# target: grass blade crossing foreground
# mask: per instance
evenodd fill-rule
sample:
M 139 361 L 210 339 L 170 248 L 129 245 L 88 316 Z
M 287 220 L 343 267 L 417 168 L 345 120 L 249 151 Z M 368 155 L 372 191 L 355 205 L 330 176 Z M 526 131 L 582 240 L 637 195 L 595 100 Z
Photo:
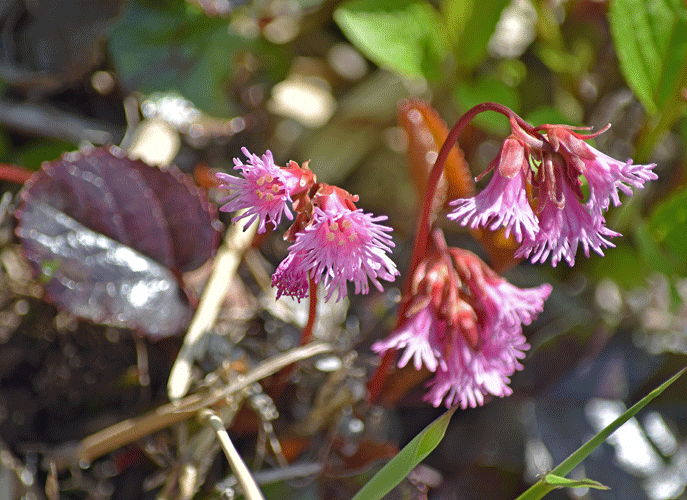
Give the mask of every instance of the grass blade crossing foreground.
M 563 477 L 579 464 L 597 447 L 611 434 L 630 419 L 636 415 L 642 408 L 659 395 L 687 371 L 687 367 L 685 367 L 638 402 L 622 414 L 606 427 L 579 448 L 558 466 L 552 470 L 550 474 L 554 477 Z M 517 500 L 536 500 L 540 499 L 549 492 L 553 490 L 561 487 L 561 484 L 552 484 L 546 480 L 546 475 L 517 498 Z
M 361 489 L 353 498 L 353 500 L 379 500 L 390 491 L 406 477 L 441 441 L 451 418 L 457 407 L 453 407 L 425 428 L 380 470 Z

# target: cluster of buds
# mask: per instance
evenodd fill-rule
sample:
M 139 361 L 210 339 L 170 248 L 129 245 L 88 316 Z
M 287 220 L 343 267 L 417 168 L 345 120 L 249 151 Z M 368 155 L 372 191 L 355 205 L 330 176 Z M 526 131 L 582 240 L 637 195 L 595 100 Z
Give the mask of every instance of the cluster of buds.
M 389 234 L 391 228 L 380 224 L 387 216 L 374 216 L 356 208 L 357 197 L 340 188 L 323 183 L 318 183 L 307 162 L 300 166 L 292 160 L 284 167 L 276 166 L 269 150 L 261 158 L 242 148 L 248 159 L 248 164 L 234 158 L 235 170 L 241 170 L 242 178 L 222 173 L 216 174 L 222 186 L 230 190 L 230 195 L 222 201 L 221 211 L 241 211 L 233 220 L 247 219 L 246 227 L 258 220 L 258 233 L 266 232 L 267 223 L 276 228 L 284 215 L 294 222 L 285 235 L 285 239 L 292 242 L 288 255 L 278 267 L 272 278 L 272 284 L 277 290 L 278 297 L 285 295 L 300 299 L 308 296 L 310 280 L 325 287 L 327 301 L 337 291 L 337 301 L 347 295 L 347 281 L 353 281 L 356 293 L 368 293 L 370 280 L 379 291 L 383 289 L 378 279 L 393 281 L 399 273 L 387 254 L 394 245 Z
M 512 374 L 523 367 L 520 362 L 529 346 L 522 332 L 522 325 L 529 325 L 543 309 L 543 304 L 553 289 L 547 284 L 529 289 L 521 289 L 510 284 L 471 252 L 457 248 L 448 248 L 440 232 L 436 230 L 433 235 L 435 250 L 428 254 L 418 266 L 413 276 L 411 303 L 407 309 L 405 320 L 389 337 L 374 344 L 371 349 L 383 355 L 389 349 L 405 349 L 397 365 L 404 367 L 412 357 L 416 370 L 423 366 L 435 374 L 428 383 L 429 391 L 424 398 L 436 407 L 444 402 L 447 407 L 459 404 L 464 408 L 482 405 L 487 395 L 502 397 L 513 393 L 508 385 Z
M 577 133 L 574 128 L 562 125 L 543 125 L 525 130 L 515 119 L 511 119 L 511 135 L 505 140 L 497 157 L 492 161 L 487 172 L 494 171 L 491 181 L 476 197 L 452 201 L 455 208 L 447 217 L 470 227 L 487 226 L 492 230 L 505 226 L 507 234 L 513 234 L 520 245 L 515 257 L 531 257 L 532 262 L 544 262 L 550 255 L 552 267 L 564 258 L 570 266 L 574 265 L 577 248 L 581 244 L 588 258 L 591 249 L 603 256 L 602 248 L 615 246 L 608 239 L 620 235 L 606 227 L 604 215 L 612 200 L 615 206 L 620 205 L 619 190 L 628 195 L 632 194 L 632 187 L 642 188 L 645 181 L 658 178 L 652 170 L 656 164 L 636 165 L 630 160 L 622 162 L 609 157 L 583 142 L 604 132 L 608 127 L 594 134 L 584 135 Z M 586 180 L 589 192 L 586 202 L 582 189 L 582 177 Z

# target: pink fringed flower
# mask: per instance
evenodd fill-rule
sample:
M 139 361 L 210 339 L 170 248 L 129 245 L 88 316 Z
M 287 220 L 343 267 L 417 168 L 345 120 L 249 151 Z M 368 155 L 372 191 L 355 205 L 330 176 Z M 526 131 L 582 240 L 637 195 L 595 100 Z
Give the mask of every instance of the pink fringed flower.
M 509 386 L 511 374 L 523 368 L 518 360 L 524 358 L 529 346 L 519 329 L 505 334 L 485 331 L 485 339 L 478 349 L 471 348 L 465 341 L 462 335 L 452 332 L 449 336 L 452 342 L 452 348 L 445 353 L 445 368 L 440 367 L 428 384 L 429 390 L 424 399 L 437 407 L 443 403 L 448 407 L 460 404 L 462 409 L 484 405 L 486 395 L 501 397 L 512 395 L 512 390 Z
M 464 226 L 468 225 L 472 228 L 481 227 L 487 227 L 491 230 L 496 230 L 502 227 L 506 227 L 506 238 L 513 232 L 517 241 L 521 242 L 523 238 L 534 239 L 538 226 L 538 221 L 528 201 L 526 189 L 526 176 L 529 169 L 523 145 L 515 138 L 511 137 L 505 140 L 500 153 L 490 166 L 489 170 L 494 169 L 494 173 L 490 182 L 476 197 L 455 200 L 450 204 L 456 208 L 449 214 L 448 218 L 459 222 Z
M 562 258 L 573 266 L 577 249 L 580 244 L 588 258 L 591 249 L 603 256 L 603 248 L 615 246 L 607 239 L 620 235 L 606 227 L 603 214 L 609 207 L 611 200 L 616 206 L 620 204 L 619 191 L 631 196 L 633 187 L 642 188 L 645 182 L 658 178 L 653 171 L 655 164 L 635 165 L 631 160 L 620 162 L 609 157 L 583 142 L 603 132 L 586 136 L 576 133 L 569 127 L 558 125 L 545 125 L 525 131 L 512 119 L 513 135 L 504 141 L 504 146 L 490 168 L 497 166 L 489 185 L 474 198 L 457 200 L 451 203 L 456 207 L 448 217 L 464 225 L 487 227 L 493 230 L 503 225 L 522 244 L 515 255 L 519 257 L 530 257 L 532 262 L 543 262 L 550 256 L 554 268 Z M 532 195 L 537 198 L 538 211 L 536 215 L 530 208 L 527 181 L 532 185 Z M 581 175 L 586 179 L 590 193 L 585 203 L 581 188 Z M 539 166 L 536 172 L 530 167 L 534 162 Z
M 446 369 L 446 365 L 442 358 L 442 347 L 439 339 L 443 336 L 443 331 L 445 327 L 445 322 L 440 322 L 431 306 L 427 305 L 413 316 L 401 327 L 384 340 L 375 342 L 371 348 L 374 352 L 383 353 L 390 349 L 405 349 L 398 363 L 398 367 L 404 367 L 412 357 L 415 369 L 420 370 L 423 365 L 434 372 L 440 364 Z
M 615 207 L 621 204 L 618 189 L 628 196 L 633 195 L 632 187 L 642 189 L 646 181 L 657 179 L 657 175 L 652 171 L 656 164 L 644 165 L 636 165 L 630 158 L 626 163 L 616 160 L 588 145 L 583 139 L 597 136 L 608 128 L 590 136 L 583 136 L 566 127 L 545 125 L 539 128 L 546 131 L 555 150 L 561 153 L 566 160 L 577 165 L 580 172 L 586 179 L 590 189 L 590 195 L 586 206 L 592 213 L 600 213 L 608 209 L 611 199 Z
M 488 395 L 500 397 L 510 395 L 512 391 L 508 386 L 512 373 L 522 368 L 520 361 L 529 347 L 522 331 L 522 325 L 529 325 L 543 309 L 543 305 L 553 289 L 547 284 L 529 289 L 521 289 L 512 285 L 498 275 L 472 253 L 456 248 L 446 248 L 439 232 L 435 232 L 438 250 L 418 265 L 414 279 L 412 311 L 406 322 L 386 339 L 375 343 L 371 349 L 381 354 L 390 349 L 405 349 L 397 366 L 404 367 L 412 357 L 417 370 L 423 365 L 435 374 L 428 383 L 429 391 L 424 398 L 436 407 L 443 403 L 448 407 L 459 404 L 464 408 L 482 405 Z
M 569 265 L 573 267 L 578 244 L 582 245 L 585 255 L 590 257 L 590 248 L 603 257 L 602 247 L 616 247 L 607 238 L 621 235 L 605 227 L 605 219 L 600 215 L 593 216 L 576 198 L 570 189 L 564 183 L 563 192 L 565 203 L 562 207 L 548 201 L 539 216 L 541 228 L 533 240 L 526 240 L 520 248 L 515 252 L 515 257 L 531 257 L 532 263 L 543 262 L 551 255 L 551 264 L 554 268 L 561 259 L 565 259 Z
M 351 209 L 342 190 L 329 186 L 326 191 L 317 195 L 313 200 L 314 207 L 311 220 L 302 231 L 296 233 L 295 240 L 289 251 L 303 256 L 299 269 L 307 272 L 316 284 L 322 282 L 327 291 L 325 300 L 329 300 L 336 290 L 338 301 L 347 295 L 347 281 L 353 281 L 356 294 L 369 292 L 369 280 L 380 290 L 384 290 L 378 279 L 393 281 L 398 273 L 396 267 L 387 254 L 394 245 L 388 233 L 392 229 L 378 223 L 387 219 L 386 215 L 375 217 L 371 214 L 364 214 L 361 209 Z
M 245 229 L 258 218 L 259 222 L 258 232 L 263 234 L 266 230 L 266 223 L 270 221 L 275 229 L 280 222 L 283 215 L 292 220 L 293 216 L 288 206 L 292 202 L 291 195 L 299 183 L 300 177 L 293 172 L 275 165 L 272 154 L 269 150 L 261 157 L 250 153 L 246 148 L 242 148 L 242 152 L 248 157 L 248 163 L 244 164 L 238 158 L 234 159 L 234 169 L 242 171 L 242 177 L 237 177 L 222 173 L 215 174 L 223 187 L 230 190 L 231 194 L 220 202 L 227 203 L 219 209 L 223 211 L 231 212 L 246 209 L 242 214 L 235 216 L 232 220 L 236 222 L 241 219 L 248 218 Z
M 277 288 L 277 300 L 283 295 L 295 298 L 300 302 L 300 299 L 307 297 L 309 287 L 307 273 L 304 268 L 304 254 L 292 252 L 280 263 L 272 277 L 271 283 L 273 287 Z

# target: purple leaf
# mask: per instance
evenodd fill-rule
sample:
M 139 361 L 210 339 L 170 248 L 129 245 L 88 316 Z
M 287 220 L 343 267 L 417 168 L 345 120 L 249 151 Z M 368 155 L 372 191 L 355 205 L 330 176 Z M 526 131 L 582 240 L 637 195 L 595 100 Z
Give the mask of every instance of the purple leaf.
M 57 160 L 45 163 L 22 190 L 22 204 L 17 213 L 19 221 L 17 232 L 26 255 L 45 284 L 47 298 L 58 306 L 87 319 L 133 328 L 153 336 L 166 336 L 180 331 L 190 319 L 190 311 L 175 278 L 180 272 L 197 268 L 213 254 L 219 241 L 215 210 L 186 176 L 174 168 L 165 171 L 128 158 L 122 150 L 113 146 L 76 153 L 67 153 Z

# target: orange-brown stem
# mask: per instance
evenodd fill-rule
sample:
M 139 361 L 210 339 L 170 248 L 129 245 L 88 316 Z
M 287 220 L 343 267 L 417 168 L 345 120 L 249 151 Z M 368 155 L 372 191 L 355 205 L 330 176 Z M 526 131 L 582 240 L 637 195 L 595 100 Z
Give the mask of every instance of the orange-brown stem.
M 0 163 L 0 180 L 4 180 L 15 183 L 19 184 L 23 184 L 27 182 L 34 172 L 25 168 L 13 165 Z
M 311 340 L 316 319 L 317 307 L 317 290 L 318 286 L 311 277 L 309 281 L 309 314 L 307 323 L 301 334 L 300 345 L 302 346 L 306 344 Z

